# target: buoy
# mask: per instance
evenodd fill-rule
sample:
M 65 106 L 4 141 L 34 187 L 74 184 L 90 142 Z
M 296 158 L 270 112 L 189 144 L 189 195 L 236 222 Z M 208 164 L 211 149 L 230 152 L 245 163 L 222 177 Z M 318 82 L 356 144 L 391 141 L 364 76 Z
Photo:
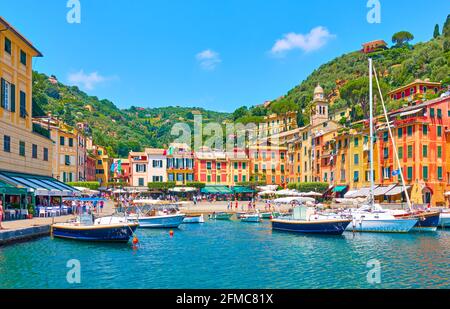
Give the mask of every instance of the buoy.
M 173 230 L 172 229 L 171 231 L 170 229 L 169 234 L 172 238 L 174 234 Z
M 138 244 L 139 242 L 138 238 L 136 237 L 138 236 L 134 236 L 132 242 L 134 245 Z

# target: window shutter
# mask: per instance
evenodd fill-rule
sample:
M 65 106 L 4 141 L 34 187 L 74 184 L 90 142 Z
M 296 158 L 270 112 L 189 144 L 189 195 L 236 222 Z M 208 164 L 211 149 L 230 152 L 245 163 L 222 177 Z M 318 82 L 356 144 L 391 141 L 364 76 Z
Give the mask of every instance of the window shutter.
M 15 85 L 13 84 L 11 84 L 11 109 L 10 107 L 11 112 L 15 112 L 16 111 L 15 106 L 15 96 L 16 98 L 15 93 L 16 95 L 15 90 Z
M 0 107 L 4 107 L 5 93 L 4 94 L 5 81 L 2 77 L 1 80 L 1 94 L 0 103 Z

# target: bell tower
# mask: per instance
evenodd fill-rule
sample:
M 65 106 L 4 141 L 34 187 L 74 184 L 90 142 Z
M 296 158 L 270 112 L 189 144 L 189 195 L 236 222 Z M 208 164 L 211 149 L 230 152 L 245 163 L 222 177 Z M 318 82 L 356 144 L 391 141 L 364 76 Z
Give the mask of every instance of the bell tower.
M 324 92 L 323 88 L 318 84 L 316 88 L 314 89 L 314 93 L 311 111 L 310 122 L 312 126 L 314 126 L 322 123 L 328 121 L 328 114 L 329 104 L 327 100 L 325 99 Z

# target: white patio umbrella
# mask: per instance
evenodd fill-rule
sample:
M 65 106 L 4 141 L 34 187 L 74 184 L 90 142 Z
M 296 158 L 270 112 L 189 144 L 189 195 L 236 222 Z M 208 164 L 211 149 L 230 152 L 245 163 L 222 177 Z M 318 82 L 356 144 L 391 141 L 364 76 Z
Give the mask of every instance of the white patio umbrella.
M 290 204 L 294 202 L 302 203 L 311 202 L 315 202 L 315 200 L 314 198 L 304 197 L 285 197 L 283 198 L 279 198 L 274 200 L 275 203 L 284 204 Z
M 257 194 L 261 196 L 266 195 L 273 195 L 277 193 L 276 191 L 270 190 L 266 190 L 261 192 L 260 192 Z
M 115 194 L 120 194 L 127 193 L 127 191 L 121 189 L 117 189 L 112 192 Z
M 310 197 L 314 197 L 315 196 L 319 197 L 323 196 L 323 194 L 312 191 L 304 193 L 301 193 L 302 196 Z

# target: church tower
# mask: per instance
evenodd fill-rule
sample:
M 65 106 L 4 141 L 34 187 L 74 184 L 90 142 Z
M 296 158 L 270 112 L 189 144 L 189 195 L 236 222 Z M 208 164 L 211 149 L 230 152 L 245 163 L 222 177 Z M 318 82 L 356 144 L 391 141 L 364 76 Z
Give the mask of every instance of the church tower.
M 325 99 L 324 92 L 323 88 L 318 84 L 314 91 L 314 95 L 312 104 L 310 120 L 311 125 L 314 126 L 322 123 L 328 121 L 328 114 L 329 104 L 327 100 Z

